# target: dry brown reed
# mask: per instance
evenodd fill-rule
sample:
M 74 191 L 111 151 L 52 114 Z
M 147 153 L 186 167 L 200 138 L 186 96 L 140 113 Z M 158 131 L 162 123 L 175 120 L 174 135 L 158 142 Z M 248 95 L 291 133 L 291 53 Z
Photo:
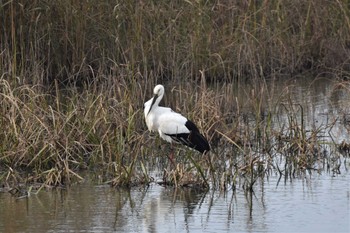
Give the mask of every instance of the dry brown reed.
M 3 142 L 1 159 L 3 179 L 6 183 L 13 184 L 19 182 L 39 182 L 51 185 L 69 184 L 72 180 L 83 179 L 76 171 L 86 169 L 90 166 L 103 169 L 105 177 L 114 177 L 115 173 L 125 176 L 131 181 L 134 174 L 133 165 L 124 165 L 126 156 L 127 164 L 132 164 L 139 156 L 143 141 L 142 130 L 135 134 L 135 127 L 140 127 L 141 122 L 134 116 L 141 111 L 135 106 L 131 106 L 129 101 L 135 97 L 132 93 L 136 91 L 122 85 L 118 84 L 118 90 L 112 94 L 125 101 L 118 102 L 109 96 L 101 90 L 91 90 L 80 93 L 76 90 L 68 90 L 62 91 L 57 87 L 55 92 L 51 94 L 44 94 L 43 87 L 26 85 L 14 88 L 2 78 L 1 83 L 2 130 L 1 137 Z
M 84 179 L 81 174 L 86 170 L 96 175 L 100 181 L 116 186 L 144 185 L 154 181 L 156 177 L 149 174 L 154 170 L 164 171 L 160 184 L 188 187 L 224 189 L 234 189 L 239 186 L 251 191 L 258 180 L 275 173 L 286 179 L 292 179 L 307 172 L 326 170 L 316 165 L 325 158 L 325 151 L 329 152 L 332 145 L 324 141 L 321 137 L 333 124 L 311 129 L 304 123 L 304 111 L 300 104 L 296 104 L 291 101 L 288 87 L 276 98 L 270 84 L 265 81 L 252 84 L 251 89 L 244 94 L 246 101 L 238 100 L 235 85 L 231 84 L 208 87 L 205 83 L 192 87 L 187 84 L 178 85 L 167 93 L 163 104 L 169 106 L 187 116 L 195 122 L 209 140 L 212 148 L 210 153 L 203 156 L 180 146 L 176 148 L 177 153 L 175 166 L 169 166 L 167 159 L 168 145 L 148 132 L 144 123 L 142 107 L 145 97 L 151 95 L 152 88 L 145 89 L 137 83 L 110 82 L 96 86 L 92 85 L 79 90 L 75 88 L 62 89 L 56 81 L 54 92 L 49 93 L 44 86 L 20 85 L 13 85 L 1 78 L 1 121 L 4 128 L 0 134 L 2 140 L 1 159 L 1 183 L 9 187 L 16 187 L 21 184 L 30 184 L 40 188 L 67 185 Z M 329 169 L 335 171 L 337 164 L 328 163 Z M 165 158 L 164 162 L 155 162 L 158 156 Z M 287 116 L 282 122 L 277 119 L 279 115 Z M 339 148 L 346 148 L 345 144 L 339 144 Z M 334 143 L 333 148 L 338 144 Z
M 0 33 L 0 64 L 2 72 L 9 74 L 13 80 L 21 83 L 50 84 L 55 78 L 61 82 L 85 83 L 94 81 L 96 74 L 109 74 L 119 76 L 125 68 L 134 73 L 126 79 L 134 79 L 135 72 L 139 72 L 142 77 L 160 77 L 177 81 L 200 78 L 199 70 L 205 72 L 207 80 L 214 82 L 253 79 L 257 77 L 274 77 L 283 75 L 290 77 L 310 70 L 316 73 L 326 72 L 343 76 L 349 76 L 349 50 L 350 30 L 349 9 L 346 1 L 320 1 L 315 0 L 301 1 L 230 1 L 223 3 L 219 1 L 164 1 L 160 2 L 146 1 L 66 1 L 8 1 L 0 4 L 0 19 L 2 23 Z

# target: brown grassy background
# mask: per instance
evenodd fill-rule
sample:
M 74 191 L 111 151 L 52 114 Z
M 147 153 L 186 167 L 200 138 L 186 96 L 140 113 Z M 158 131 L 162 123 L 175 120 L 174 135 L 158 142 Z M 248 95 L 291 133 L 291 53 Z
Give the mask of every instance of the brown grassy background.
M 80 170 L 98 170 L 99 177 L 116 185 L 126 185 L 149 182 L 146 160 L 154 154 L 155 140 L 146 132 L 142 112 L 143 102 L 150 97 L 153 86 L 157 83 L 167 83 L 166 103 L 194 120 L 213 145 L 216 156 L 227 156 L 232 153 L 217 148 L 222 138 L 226 139 L 234 152 L 250 155 L 239 164 L 232 160 L 233 173 L 228 175 L 230 182 L 242 171 L 250 173 L 252 179 L 260 174 L 256 169 L 258 153 L 252 153 L 250 145 L 253 139 L 265 151 L 271 151 L 272 138 L 281 136 L 271 130 L 271 114 L 275 114 L 276 105 L 289 96 L 287 87 L 278 99 L 264 99 L 267 94 L 281 90 L 272 90 L 265 80 L 293 78 L 307 74 L 315 77 L 326 76 L 340 82 L 346 88 L 350 70 L 350 37 L 349 2 L 344 0 L 326 1 L 311 0 L 261 1 L 95 1 L 72 0 L 68 1 L 20 0 L 0 2 L 0 103 L 1 140 L 0 157 L 0 183 L 10 185 L 33 183 L 52 185 L 68 184 L 72 180 L 81 179 Z M 295 123 L 295 118 L 290 118 L 292 137 L 284 148 L 296 148 L 293 152 L 299 155 L 291 163 L 307 160 L 302 156 L 311 154 L 316 143 L 305 136 L 305 128 Z M 256 122 L 254 126 L 247 124 L 237 92 L 243 92 Z M 219 176 L 225 178 L 225 169 L 219 163 L 210 168 L 219 170 Z M 252 83 L 250 90 L 239 90 L 242 82 Z M 204 160 L 195 165 L 199 168 L 208 166 Z
M 1 55 L 0 68 L 7 77 L 18 78 L 23 82 L 50 83 L 55 79 L 65 82 L 93 82 L 97 76 L 102 75 L 132 79 L 162 78 L 181 81 L 200 78 L 200 70 L 205 72 L 207 79 L 213 81 L 239 79 L 253 79 L 257 77 L 292 76 L 308 69 L 316 73 L 329 72 L 347 76 L 349 71 L 350 26 L 348 2 L 344 0 L 328 1 L 309 0 L 305 1 L 294 0 L 280 1 L 160 1 L 86 1 L 82 0 L 60 1 L 30 1 L 20 0 L 3 2 L 0 6 L 1 32 L 0 37 Z

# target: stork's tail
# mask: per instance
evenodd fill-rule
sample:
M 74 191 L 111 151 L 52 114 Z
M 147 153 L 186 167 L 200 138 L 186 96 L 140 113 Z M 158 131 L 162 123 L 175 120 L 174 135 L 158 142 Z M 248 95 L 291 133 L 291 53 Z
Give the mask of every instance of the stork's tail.
M 188 146 L 189 146 L 197 150 L 203 154 L 204 153 L 208 152 L 210 149 L 210 148 L 209 144 L 207 140 L 199 131 L 197 127 L 192 121 L 188 120 L 185 125 L 190 130 L 190 134 L 188 136 L 188 141 L 190 142 Z
M 189 136 L 189 138 L 188 138 L 191 143 L 190 147 L 191 147 L 202 153 L 202 154 L 207 152 L 211 149 L 210 148 L 209 144 L 206 138 L 198 131 L 192 131 Z

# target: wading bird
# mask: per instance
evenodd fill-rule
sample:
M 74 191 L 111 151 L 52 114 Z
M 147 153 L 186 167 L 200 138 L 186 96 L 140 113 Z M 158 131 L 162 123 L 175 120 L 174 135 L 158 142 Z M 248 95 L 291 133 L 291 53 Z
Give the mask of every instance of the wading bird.
M 163 107 L 159 106 L 159 104 L 162 99 L 164 95 L 164 89 L 163 85 L 158 85 L 154 87 L 154 96 L 144 104 L 144 108 L 145 120 L 149 131 L 154 132 L 158 131 L 161 138 L 171 143 L 180 143 L 185 145 L 198 151 L 203 154 L 209 151 L 210 147 L 206 139 L 199 131 L 196 125 L 185 117 L 178 113 L 174 112 L 171 108 Z M 171 159 L 172 161 L 172 154 Z

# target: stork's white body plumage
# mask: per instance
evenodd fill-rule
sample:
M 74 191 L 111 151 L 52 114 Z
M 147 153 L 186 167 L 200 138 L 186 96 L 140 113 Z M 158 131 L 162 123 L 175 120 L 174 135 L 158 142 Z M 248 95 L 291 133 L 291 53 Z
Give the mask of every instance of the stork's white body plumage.
M 201 135 L 198 129 L 193 122 L 190 121 L 185 117 L 180 114 L 175 112 L 170 108 L 164 107 L 160 107 L 159 104 L 164 95 L 164 87 L 161 85 L 157 85 L 154 89 L 154 97 L 147 101 L 144 106 L 144 110 L 145 118 L 148 129 L 152 132 L 158 131 L 161 138 L 171 143 L 178 142 L 204 153 L 210 150 L 209 144 L 202 134 Z

